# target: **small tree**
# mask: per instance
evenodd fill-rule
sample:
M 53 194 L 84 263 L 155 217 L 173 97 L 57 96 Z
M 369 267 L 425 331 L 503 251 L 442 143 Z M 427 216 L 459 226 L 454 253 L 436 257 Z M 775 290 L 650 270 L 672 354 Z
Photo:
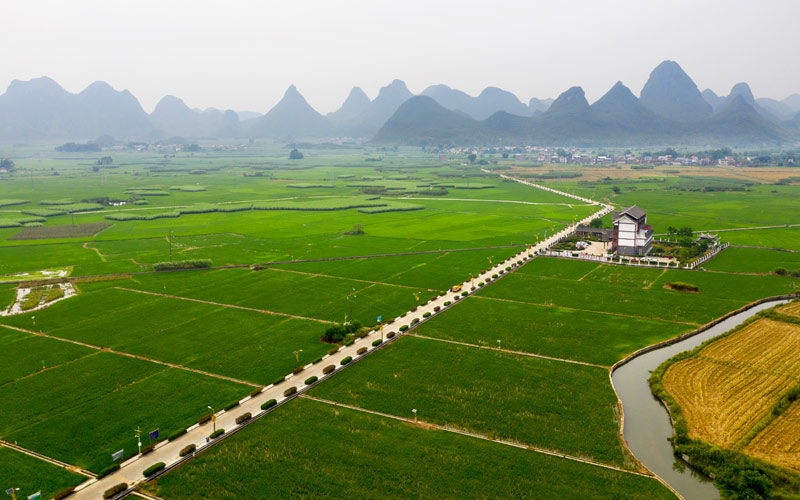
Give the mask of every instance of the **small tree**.
M 614 186 L 613 185 L 612 190 L 615 194 L 619 194 L 621 190 L 620 189 L 618 186 Z
M 474 163 L 477 158 L 477 155 L 474 153 L 472 153 L 468 155 L 468 159 L 470 163 Z
M 10 172 L 15 170 L 15 164 L 12 160 L 8 159 L 3 159 L 1 160 L 0 161 L 0 168 L 5 169 Z
M 597 218 L 593 218 L 595 219 L 592 219 L 589 225 L 589 227 L 596 228 L 602 228 L 603 224 L 601 219 Z
M 290 152 L 289 159 L 292 160 L 296 160 L 303 159 L 303 154 L 295 148 Z
M 113 158 L 110 156 L 105 156 L 101 158 L 97 161 L 97 165 L 109 165 L 113 163 Z
M 691 227 L 685 226 L 676 231 L 679 236 L 692 237 L 693 233 L 693 231 Z

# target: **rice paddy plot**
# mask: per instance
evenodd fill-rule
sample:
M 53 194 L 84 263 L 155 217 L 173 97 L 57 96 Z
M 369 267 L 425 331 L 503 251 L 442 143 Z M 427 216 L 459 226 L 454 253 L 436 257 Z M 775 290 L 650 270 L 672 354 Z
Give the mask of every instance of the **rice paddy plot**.
M 503 349 L 609 366 L 640 348 L 674 337 L 691 329 L 688 325 L 561 308 L 487 299 L 474 296 L 461 301 L 448 312 L 420 326 L 416 331 L 421 335 L 484 346 L 497 347 L 497 339 Z
M 768 414 L 785 393 L 800 381 L 800 358 L 796 355 L 800 350 L 800 326 L 763 318 L 727 336 L 706 345 L 697 355 L 671 365 L 663 376 L 664 389 L 672 396 L 680 407 L 689 428 L 689 436 L 721 447 L 731 447 L 741 440 L 758 421 Z
M 589 465 L 442 431 L 432 430 L 378 416 L 308 400 L 298 399 L 244 429 L 221 444 L 146 486 L 147 490 L 159 496 L 176 500 L 186 499 L 231 497 L 242 498 L 267 495 L 277 497 L 327 498 L 342 491 L 352 498 L 455 498 L 464 499 L 497 498 L 543 498 L 580 499 L 631 498 L 666 499 L 675 497 L 665 487 L 653 479 Z
M 296 362 L 292 350 L 303 350 L 302 361 L 309 362 L 328 351 L 330 347 L 319 340 L 325 327 L 323 323 L 158 296 L 148 295 L 118 288 L 103 288 L 85 293 L 36 312 L 36 329 L 56 337 L 78 341 L 152 359 L 264 385 L 292 371 Z M 7 324 L 22 327 L 31 327 L 30 315 L 1 318 Z M 126 281 L 114 281 L 113 286 L 124 286 Z
M 405 312 L 416 304 L 415 289 L 391 285 L 377 284 L 349 279 L 301 274 L 267 269 L 257 272 L 240 269 L 222 270 L 137 276 L 138 283 L 132 283 L 131 288 L 185 297 L 231 304 L 328 321 L 341 322 L 350 311 L 352 304 L 353 317 L 366 325 L 375 324 L 377 316 L 393 317 Z M 439 293 L 423 291 L 419 300 L 428 298 Z M 352 294 L 356 294 L 352 301 L 347 298 Z
M 411 417 L 413 408 L 421 420 L 583 457 L 609 464 L 632 467 L 620 440 L 616 398 L 610 386 L 607 369 L 540 359 L 419 338 L 406 337 L 309 391 L 310 395 L 394 415 Z
M 768 461 L 797 473 L 800 473 L 800 401 L 795 401 L 789 408 L 751 441 L 743 451 L 749 455 Z
M 0 387 L 14 381 L 53 367 L 66 364 L 95 352 L 89 348 L 56 340 L 36 336 L 6 328 L 0 327 L 0 351 L 6 359 L 14 361 L 0 364 Z
M 592 280 L 595 270 L 581 281 L 536 275 L 537 266 L 527 270 L 528 265 L 504 278 L 495 285 L 479 291 L 479 295 L 543 305 L 550 305 L 650 319 L 698 324 L 704 324 L 752 301 L 770 296 L 796 292 L 798 285 L 795 279 L 778 276 L 753 276 L 711 273 L 697 271 L 667 270 L 649 284 L 649 288 Z M 618 266 L 614 266 L 614 272 L 630 276 L 630 280 L 643 284 L 653 277 L 645 273 L 652 273 L 658 270 Z M 692 294 L 665 289 L 664 284 L 677 281 L 691 283 L 699 288 L 700 292 Z M 534 264 L 546 267 L 555 259 L 542 259 L 536 258 Z M 566 264 L 560 263 L 555 265 L 561 268 Z M 546 260 L 541 264 L 535 263 L 540 260 Z M 619 275 L 615 280 L 620 281 Z
M 43 499 L 51 498 L 59 492 L 67 488 L 76 486 L 85 481 L 86 477 L 37 458 L 4 446 L 0 446 L 0 461 L 3 465 L 0 469 L 0 488 L 4 491 L 13 488 L 20 488 L 14 493 L 21 500 L 40 492 Z
M 483 269 L 490 268 L 490 262 L 497 263 L 518 252 L 520 248 L 497 248 L 499 249 L 447 252 L 417 255 L 412 255 L 320 262 L 293 263 L 276 266 L 281 269 L 355 279 L 384 282 L 399 285 L 444 291 Z
M 715 271 L 749 273 L 771 273 L 778 269 L 782 269 L 788 272 L 795 271 L 800 272 L 800 253 L 763 249 L 731 247 L 726 249 L 712 259 L 703 264 L 703 268 Z
M 140 426 L 145 433 L 158 428 L 162 437 L 192 424 L 207 412 L 206 405 L 221 407 L 248 395 L 249 387 L 148 362 L 108 353 L 100 352 L 0 387 L 0 397 L 5 403 L 0 409 L 0 437 L 24 447 L 95 472 L 111 464 L 111 453 L 124 448 L 126 456 L 133 454 L 137 444 L 132 431 Z

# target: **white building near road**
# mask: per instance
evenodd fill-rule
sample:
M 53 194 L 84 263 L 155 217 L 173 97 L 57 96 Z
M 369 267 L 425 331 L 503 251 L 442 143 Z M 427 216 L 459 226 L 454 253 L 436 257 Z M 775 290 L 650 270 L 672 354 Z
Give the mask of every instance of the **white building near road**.
M 647 224 L 646 217 L 646 212 L 642 209 L 635 205 L 612 213 L 613 227 L 612 250 L 616 251 L 618 255 L 633 256 L 644 256 L 651 251 L 653 230 L 651 225 Z

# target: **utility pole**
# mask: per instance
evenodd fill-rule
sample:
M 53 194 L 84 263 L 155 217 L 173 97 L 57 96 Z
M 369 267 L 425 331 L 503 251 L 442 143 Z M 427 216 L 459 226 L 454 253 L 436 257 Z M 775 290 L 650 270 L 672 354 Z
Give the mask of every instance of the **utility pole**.
M 137 439 L 137 444 L 139 453 L 141 454 L 141 447 L 142 445 L 140 437 L 141 431 L 139 427 L 137 427 L 135 431 L 135 436 Z
M 170 227 L 169 232 L 168 238 L 169 244 L 169 258 L 170 264 L 172 261 L 172 235 L 173 231 Z
M 355 292 L 355 288 L 352 288 L 352 292 L 348 295 L 348 300 L 350 308 L 350 328 L 351 332 L 349 333 L 353 333 L 354 331 L 353 326 L 354 328 L 353 311 L 353 304 L 354 300 L 356 297 Z

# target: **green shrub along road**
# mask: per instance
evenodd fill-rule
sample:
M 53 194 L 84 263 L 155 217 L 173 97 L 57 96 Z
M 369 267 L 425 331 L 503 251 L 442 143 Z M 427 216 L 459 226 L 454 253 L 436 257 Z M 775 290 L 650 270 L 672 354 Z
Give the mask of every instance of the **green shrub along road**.
M 185 499 L 231 497 L 239 498 L 258 497 L 266 492 L 277 498 L 327 498 L 334 492 L 346 492 L 350 498 L 545 498 L 582 499 L 631 498 L 666 499 L 674 497 L 668 489 L 653 479 L 562 459 L 442 431 L 429 430 L 382 417 L 330 406 L 319 402 L 299 399 L 241 431 L 221 445 L 212 449 L 146 487 L 157 496 L 176 500 Z

